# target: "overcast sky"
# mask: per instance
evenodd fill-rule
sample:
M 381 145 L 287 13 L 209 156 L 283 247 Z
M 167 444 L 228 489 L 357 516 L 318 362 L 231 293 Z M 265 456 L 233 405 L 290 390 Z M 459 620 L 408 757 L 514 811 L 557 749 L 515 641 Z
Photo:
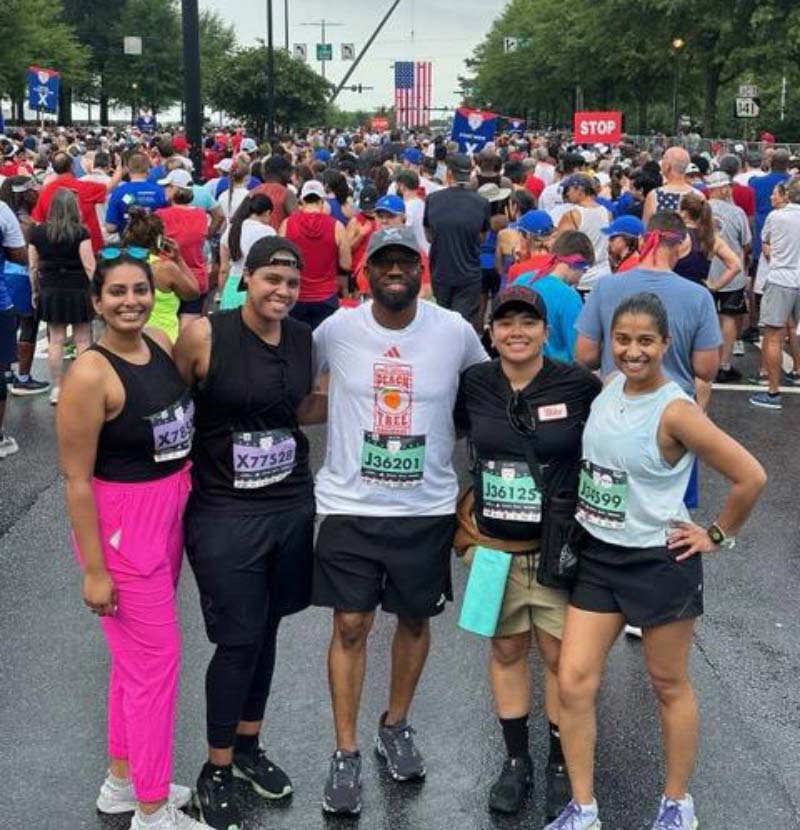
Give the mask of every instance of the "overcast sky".
M 505 5 L 505 0 L 401 0 L 400 4 L 348 83 L 359 83 L 376 87 L 373 91 L 360 94 L 343 90 L 336 103 L 346 110 L 372 109 L 393 103 L 393 76 L 392 65 L 395 60 L 433 60 L 433 106 L 451 106 L 458 103 L 457 76 L 464 73 L 464 61 L 486 34 L 492 22 Z M 328 28 L 326 41 L 333 44 L 333 61 L 326 66 L 328 80 L 339 82 L 351 64 L 340 61 L 340 43 L 354 43 L 357 55 L 391 4 L 389 0 L 289 0 L 290 44 L 307 43 L 311 67 L 320 72 L 320 64 L 315 61 L 315 44 L 320 42 L 320 27 L 300 25 L 324 19 L 343 24 Z M 213 9 L 235 26 L 240 44 L 251 45 L 258 38 L 266 38 L 266 0 L 201 0 L 201 7 Z M 284 0 L 273 0 L 276 47 L 284 44 Z

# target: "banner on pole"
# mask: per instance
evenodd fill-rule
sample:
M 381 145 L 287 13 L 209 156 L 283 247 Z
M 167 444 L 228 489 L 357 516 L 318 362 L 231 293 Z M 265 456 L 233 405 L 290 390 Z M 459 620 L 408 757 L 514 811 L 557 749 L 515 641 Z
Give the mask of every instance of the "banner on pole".
M 456 111 L 452 127 L 451 140 L 458 142 L 460 151 L 472 154 L 479 152 L 487 143 L 493 139 L 497 130 L 498 117 L 496 113 L 478 110 L 467 107 L 458 107 Z
M 613 144 L 620 141 L 622 132 L 622 113 L 618 111 L 575 111 L 573 121 L 574 141 L 581 144 L 586 143 L 598 143 Z
M 31 109 L 55 113 L 58 108 L 58 101 L 60 76 L 57 70 L 33 66 L 29 66 L 27 72 L 28 101 Z

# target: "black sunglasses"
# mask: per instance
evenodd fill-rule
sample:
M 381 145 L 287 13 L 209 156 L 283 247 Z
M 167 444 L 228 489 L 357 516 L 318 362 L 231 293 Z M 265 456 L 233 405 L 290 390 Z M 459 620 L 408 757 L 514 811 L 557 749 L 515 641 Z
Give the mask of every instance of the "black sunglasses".
M 509 399 L 507 407 L 507 416 L 510 424 L 515 431 L 519 434 L 526 437 L 531 435 L 535 432 L 536 426 L 530 407 L 520 391 L 514 391 Z

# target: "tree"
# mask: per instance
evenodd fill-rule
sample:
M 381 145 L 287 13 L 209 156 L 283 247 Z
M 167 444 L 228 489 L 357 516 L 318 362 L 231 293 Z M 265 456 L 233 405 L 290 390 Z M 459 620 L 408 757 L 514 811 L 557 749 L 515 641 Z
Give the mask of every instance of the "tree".
M 7 94 L 19 103 L 23 100 L 25 84 L 25 71 L 29 65 L 36 64 L 60 70 L 62 84 L 71 84 L 84 79 L 89 58 L 89 52 L 78 40 L 71 27 L 62 21 L 63 7 L 58 0 L 8 0 L 0 6 L 0 30 L 3 34 L 3 48 L 0 52 L 0 94 Z
M 208 101 L 214 108 L 246 121 L 259 135 L 263 135 L 266 122 L 267 96 L 267 49 L 263 46 L 239 49 L 226 57 L 224 72 L 220 72 L 211 80 Z M 304 127 L 324 120 L 325 110 L 332 86 L 303 62 L 295 59 L 282 50 L 274 50 L 275 78 L 275 121 L 284 127 Z
M 214 78 L 226 71 L 230 56 L 235 50 L 237 45 L 234 27 L 225 23 L 216 12 L 205 9 L 200 12 L 199 26 L 200 35 L 201 82 L 203 93 L 203 99 L 207 100 L 211 91 Z

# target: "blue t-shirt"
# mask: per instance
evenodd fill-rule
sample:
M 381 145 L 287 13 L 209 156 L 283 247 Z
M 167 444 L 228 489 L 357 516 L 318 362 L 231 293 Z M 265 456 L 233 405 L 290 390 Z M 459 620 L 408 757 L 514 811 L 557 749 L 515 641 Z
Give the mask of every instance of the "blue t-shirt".
M 166 177 L 166 171 L 163 165 L 158 165 L 151 168 L 148 174 L 148 180 L 151 182 L 156 183 L 160 180 Z
M 771 195 L 776 185 L 789 179 L 789 173 L 774 172 L 761 176 L 753 176 L 748 180 L 748 184 L 755 193 L 755 206 L 753 243 L 752 255 L 755 262 L 759 260 L 761 249 L 761 235 L 766 218 L 772 209 Z
M 538 278 L 532 273 L 523 273 L 514 284 L 529 287 L 538 293 L 544 301 L 547 314 L 548 336 L 543 348 L 543 354 L 547 357 L 565 362 L 573 362 L 574 352 L 577 335 L 575 324 L 583 306 L 580 295 L 577 290 L 552 273 Z
M 115 226 L 120 234 L 124 231 L 127 221 L 126 210 L 133 205 L 139 205 L 152 211 L 159 208 L 167 206 L 167 201 L 163 187 L 153 182 L 147 181 L 132 181 L 121 183 L 114 188 L 109 198 L 106 215 L 106 222 Z
M 717 349 L 722 342 L 718 319 L 711 293 L 703 286 L 689 281 L 672 272 L 639 267 L 621 274 L 610 274 L 599 279 L 590 293 L 576 323 L 578 333 L 602 345 L 601 358 L 601 370 L 604 377 L 615 369 L 611 348 L 611 322 L 615 309 L 623 299 L 641 292 L 655 293 L 666 307 L 670 328 L 671 344 L 664 358 L 664 370 L 689 395 L 694 395 L 694 375 L 691 363 L 693 351 Z

